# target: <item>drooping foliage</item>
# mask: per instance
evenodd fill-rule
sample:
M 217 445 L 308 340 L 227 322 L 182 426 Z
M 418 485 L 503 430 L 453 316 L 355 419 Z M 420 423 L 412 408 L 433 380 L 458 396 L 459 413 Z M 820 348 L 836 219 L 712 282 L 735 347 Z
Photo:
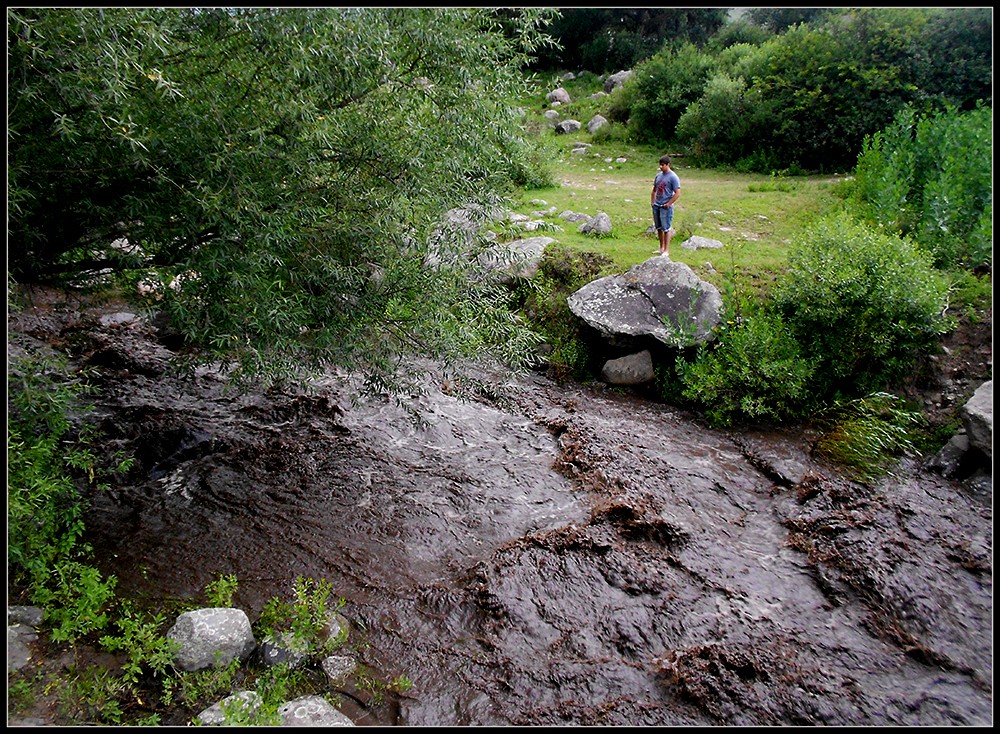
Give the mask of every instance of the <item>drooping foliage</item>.
M 530 337 L 513 321 L 491 282 L 469 280 L 464 258 L 448 256 L 449 238 L 440 225 L 444 212 L 455 206 L 494 211 L 512 185 L 539 175 L 514 105 L 527 89 L 523 68 L 540 43 L 549 11 L 430 8 L 179 9 L 175 8 L 25 8 L 8 11 L 9 271 L 16 281 L 80 277 L 81 273 L 134 273 L 159 283 L 160 307 L 207 358 L 235 358 L 248 377 L 271 375 L 297 364 L 369 368 L 386 379 L 402 356 L 415 352 L 445 357 L 496 349 L 509 356 L 525 348 Z

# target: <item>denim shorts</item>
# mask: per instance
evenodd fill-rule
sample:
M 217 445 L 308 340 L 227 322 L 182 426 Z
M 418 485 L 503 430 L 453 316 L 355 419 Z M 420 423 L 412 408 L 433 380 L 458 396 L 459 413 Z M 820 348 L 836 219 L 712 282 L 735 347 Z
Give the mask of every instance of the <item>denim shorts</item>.
M 673 206 L 664 206 L 653 204 L 652 211 L 655 229 L 665 231 L 670 229 L 672 223 L 673 213 Z

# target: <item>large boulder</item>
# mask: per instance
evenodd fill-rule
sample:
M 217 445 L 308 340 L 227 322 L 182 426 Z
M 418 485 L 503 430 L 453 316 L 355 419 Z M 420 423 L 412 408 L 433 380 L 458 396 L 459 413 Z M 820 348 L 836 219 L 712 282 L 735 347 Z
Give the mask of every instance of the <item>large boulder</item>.
M 972 446 L 982 451 L 988 458 L 992 459 L 992 379 L 982 384 L 964 406 L 960 410 L 961 417 Z
M 720 322 L 722 310 L 722 296 L 714 285 L 702 280 L 685 264 L 670 261 L 667 257 L 657 256 L 635 266 L 623 274 L 603 277 L 587 284 L 568 297 L 568 305 L 571 311 L 614 345 L 630 345 L 644 337 L 651 337 L 671 347 L 687 347 L 713 339 L 713 328 Z

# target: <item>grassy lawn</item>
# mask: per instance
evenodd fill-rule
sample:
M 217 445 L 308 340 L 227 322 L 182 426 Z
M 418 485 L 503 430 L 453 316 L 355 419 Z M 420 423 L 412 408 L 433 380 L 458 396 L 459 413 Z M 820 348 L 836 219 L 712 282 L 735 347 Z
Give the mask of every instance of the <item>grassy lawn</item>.
M 718 285 L 724 274 L 736 270 L 767 283 L 784 270 L 789 246 L 813 220 L 842 206 L 834 191 L 847 176 L 771 176 L 692 168 L 674 151 L 624 142 L 624 130 L 612 123 L 597 135 L 587 133 L 587 122 L 601 111 L 599 102 L 589 98 L 601 85 L 592 75 L 565 85 L 575 102 L 557 107 L 561 120 L 577 119 L 582 127 L 576 133 L 556 134 L 542 113 L 550 107 L 543 97 L 555 84 L 554 79 L 539 87 L 541 96 L 531 101 L 528 114 L 549 158 L 556 186 L 523 191 L 515 211 L 545 221 L 546 229 L 531 234 L 551 236 L 563 245 L 608 255 L 622 271 L 653 256 L 658 249 L 656 235 L 647 231 L 652 223 L 650 193 L 660 157 L 665 151 L 674 156 L 672 167 L 682 181 L 681 197 L 675 206 L 674 227 L 677 231 L 671 245 L 671 259 L 688 264 L 699 276 Z M 558 215 L 567 210 L 592 216 L 603 211 L 612 221 L 612 235 L 601 238 L 577 232 L 579 224 L 563 220 Z M 723 242 L 723 248 L 690 250 L 682 246 L 693 234 Z M 572 152 L 578 142 L 590 145 L 584 153 Z M 536 216 L 554 207 L 554 214 Z
M 671 259 L 687 264 L 704 279 L 714 282 L 720 273 L 740 269 L 768 280 L 785 267 L 789 246 L 801 230 L 823 214 L 839 207 L 842 201 L 832 192 L 842 177 L 823 176 L 774 178 L 763 175 L 730 173 L 687 167 L 679 156 L 672 167 L 681 179 L 682 194 L 675 207 L 674 226 L 677 231 L 671 246 Z M 536 233 L 553 237 L 563 245 L 608 255 L 623 270 L 652 257 L 658 248 L 655 235 L 647 231 L 652 223 L 650 193 L 661 153 L 657 149 L 615 144 L 594 145 L 584 154 L 570 153 L 573 143 L 590 137 L 585 131 L 582 135 L 559 136 L 568 139 L 553 160 L 554 177 L 559 186 L 525 191 L 516 211 L 530 216 L 553 208 L 556 213 L 540 217 L 551 229 Z M 578 224 L 563 220 L 558 215 L 567 210 L 592 216 L 603 211 L 612 219 L 612 235 L 600 238 L 577 232 Z M 695 234 L 724 243 L 722 249 L 686 249 L 682 243 Z

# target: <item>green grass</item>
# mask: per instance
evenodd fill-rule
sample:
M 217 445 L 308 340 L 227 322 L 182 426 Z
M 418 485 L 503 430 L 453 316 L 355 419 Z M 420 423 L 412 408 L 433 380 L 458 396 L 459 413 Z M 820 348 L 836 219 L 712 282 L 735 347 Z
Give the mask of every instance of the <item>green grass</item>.
M 782 177 L 791 190 L 751 190 L 770 182 L 770 176 L 730 173 L 687 167 L 681 158 L 675 158 L 673 169 L 681 179 L 682 195 L 675 206 L 674 227 L 677 231 L 671 246 L 671 259 L 688 265 L 710 282 L 735 267 L 763 278 L 784 270 L 789 246 L 804 228 L 820 216 L 839 207 L 841 201 L 832 191 L 838 179 L 828 176 Z M 524 191 L 515 211 L 527 215 L 554 207 L 556 213 L 542 218 L 548 224 L 561 227 L 561 231 L 547 230 L 543 233 L 570 247 L 593 251 L 609 256 L 624 270 L 649 258 L 657 248 L 656 236 L 647 232 L 652 220 L 649 199 L 661 152 L 654 149 L 613 143 L 593 145 L 586 154 L 569 154 L 573 141 L 589 139 L 589 134 L 560 136 L 567 139 L 560 154 L 552 160 L 557 187 Z M 605 211 L 612 220 L 612 235 L 600 238 L 577 232 L 578 224 L 562 220 L 558 215 L 566 210 L 592 215 Z M 723 249 L 686 250 L 681 244 L 695 234 L 722 242 Z M 710 262 L 716 274 L 705 264 Z
M 658 245 L 655 235 L 646 233 L 652 221 L 649 199 L 660 156 L 669 152 L 674 158 L 672 167 L 681 180 L 682 194 L 675 207 L 674 227 L 677 231 L 671 246 L 671 259 L 687 264 L 701 277 L 718 285 L 724 274 L 734 269 L 767 283 L 785 268 L 789 246 L 804 228 L 824 214 L 842 206 L 834 190 L 847 176 L 772 176 L 693 168 L 678 151 L 628 143 L 623 125 L 614 123 L 592 136 L 585 127 L 595 114 L 606 114 L 609 96 L 595 101 L 589 96 L 602 88 L 599 79 L 591 74 L 563 84 L 574 101 L 555 108 L 563 119 L 577 119 L 582 128 L 575 133 L 557 135 L 542 115 L 550 106 L 543 97 L 555 86 L 556 74 L 539 84 L 539 96 L 527 105 L 530 127 L 536 131 L 549 159 L 556 186 L 523 191 L 514 211 L 528 215 L 555 207 L 555 213 L 541 218 L 552 228 L 538 233 L 553 237 L 565 246 L 607 255 L 623 270 L 651 258 Z M 578 224 L 562 220 L 558 215 L 567 210 L 592 215 L 605 211 L 612 220 L 612 234 L 602 239 L 577 232 Z M 723 242 L 723 249 L 687 250 L 681 244 L 695 234 Z M 585 154 L 571 152 L 577 142 L 591 144 Z

